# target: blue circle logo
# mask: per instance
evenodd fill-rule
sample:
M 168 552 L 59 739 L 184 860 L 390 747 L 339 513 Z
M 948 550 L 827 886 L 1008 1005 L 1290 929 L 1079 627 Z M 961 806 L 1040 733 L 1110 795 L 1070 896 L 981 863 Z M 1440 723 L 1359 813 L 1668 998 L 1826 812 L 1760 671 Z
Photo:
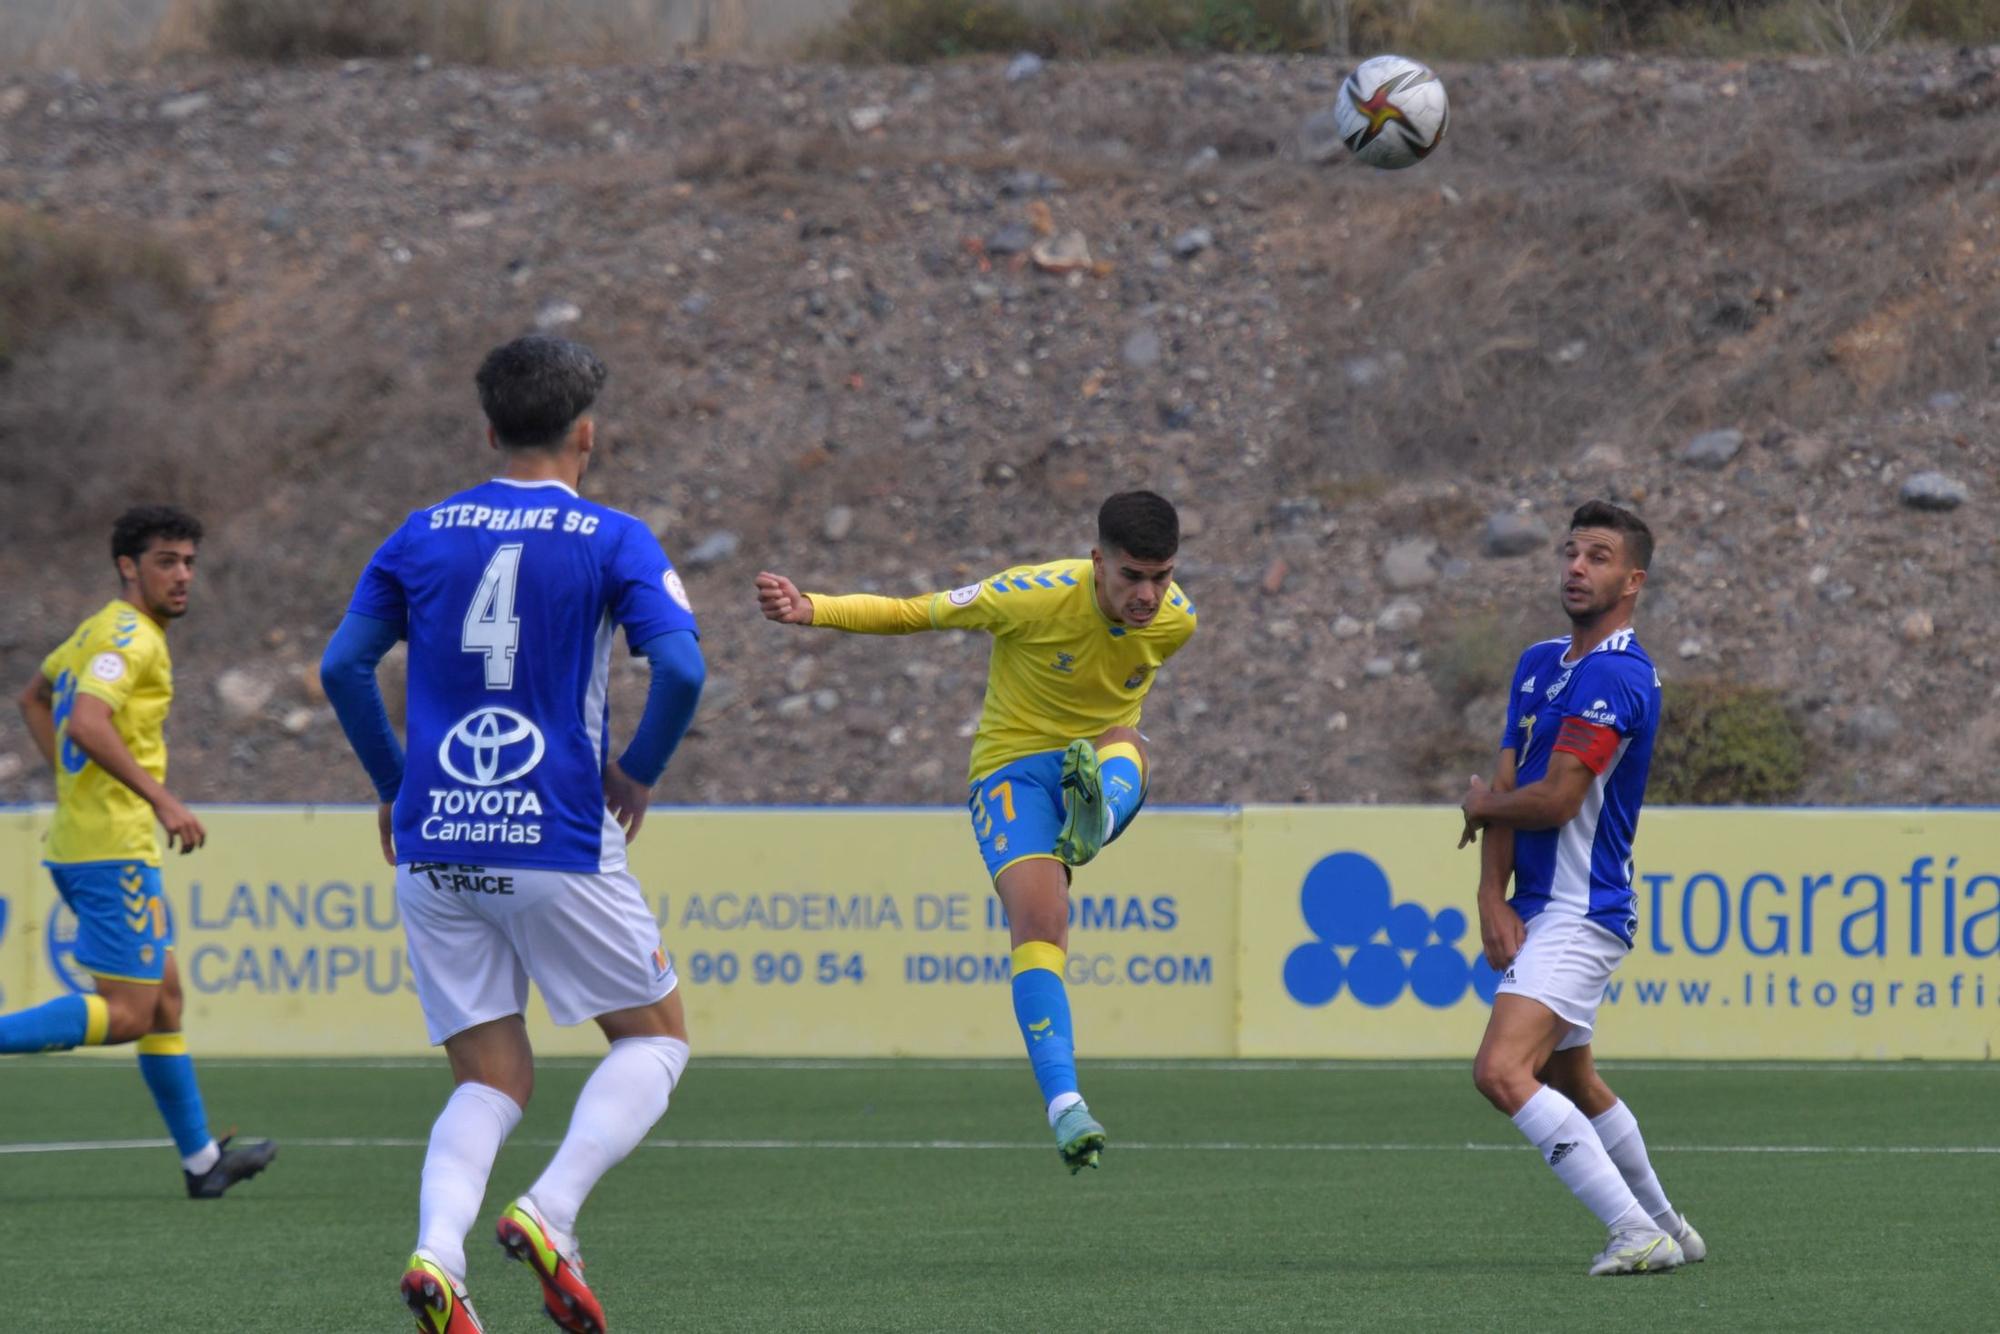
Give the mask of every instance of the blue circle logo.
M 78 920 L 67 903 L 59 901 L 47 920 L 45 932 L 46 952 L 52 973 L 71 993 L 94 994 L 94 981 L 90 974 L 76 964 L 73 956 L 78 933 Z
M 1459 942 L 1466 937 L 1469 922 L 1458 908 L 1445 908 L 1434 914 L 1417 902 L 1394 903 L 1388 876 L 1371 857 L 1344 850 L 1320 859 L 1307 873 L 1300 890 L 1300 914 L 1314 938 L 1293 948 L 1282 967 L 1285 990 L 1300 1004 L 1317 1008 L 1333 1001 L 1344 989 L 1360 1004 L 1380 1009 L 1396 1002 L 1407 991 L 1431 1008 L 1447 1008 L 1460 1002 L 1469 990 L 1490 1004 L 1500 980 L 1474 942 L 1469 957 Z

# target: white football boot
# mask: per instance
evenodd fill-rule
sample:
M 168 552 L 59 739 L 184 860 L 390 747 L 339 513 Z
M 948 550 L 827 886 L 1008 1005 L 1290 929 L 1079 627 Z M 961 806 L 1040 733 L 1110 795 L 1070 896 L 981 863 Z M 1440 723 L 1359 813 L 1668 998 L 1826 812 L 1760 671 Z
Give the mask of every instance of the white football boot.
M 1590 1276 L 1602 1276 L 1664 1272 L 1685 1263 L 1684 1251 L 1675 1239 L 1649 1223 L 1643 1227 L 1629 1229 L 1612 1234 L 1605 1249 L 1595 1257 L 1588 1272 Z

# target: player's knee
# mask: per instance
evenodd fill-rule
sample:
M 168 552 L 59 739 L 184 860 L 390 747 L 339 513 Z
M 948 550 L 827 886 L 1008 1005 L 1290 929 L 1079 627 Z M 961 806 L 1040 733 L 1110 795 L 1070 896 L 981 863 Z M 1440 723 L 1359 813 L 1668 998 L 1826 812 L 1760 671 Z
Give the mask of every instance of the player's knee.
M 1145 743 L 1141 734 L 1136 728 L 1119 726 L 1109 729 L 1096 738 L 1094 745 L 1100 750 L 1107 746 L 1120 743 L 1129 744 L 1138 748 L 1143 756 L 1145 752 Z
M 151 1024 L 148 1031 L 155 1033 L 170 1033 L 180 1031 L 183 1011 L 183 998 L 177 989 L 169 991 L 163 988 L 154 1010 Z
M 1473 1067 L 1473 1081 L 1478 1091 L 1499 1109 L 1510 1114 L 1532 1096 L 1534 1080 L 1531 1073 L 1514 1062 L 1483 1050 L 1475 1059 Z
M 153 995 L 141 996 L 122 992 L 104 997 L 107 1017 L 105 1040 L 108 1044 L 121 1044 L 135 1041 L 153 1030 L 158 997 Z

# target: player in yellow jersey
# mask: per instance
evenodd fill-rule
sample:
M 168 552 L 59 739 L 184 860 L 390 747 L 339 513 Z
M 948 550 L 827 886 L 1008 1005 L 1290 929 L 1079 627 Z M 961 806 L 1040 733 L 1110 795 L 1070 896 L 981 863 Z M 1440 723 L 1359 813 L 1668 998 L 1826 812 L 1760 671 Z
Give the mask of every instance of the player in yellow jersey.
M 756 579 L 761 612 L 775 622 L 875 634 L 903 634 L 936 629 L 983 630 L 994 637 L 986 694 L 971 757 L 969 805 L 974 833 L 1011 925 L 1014 1007 L 1063 1160 L 1073 1171 L 1096 1166 L 1107 1136 L 1079 1094 L 1070 1011 L 1062 975 L 1068 935 L 1070 874 L 1121 833 L 1145 801 L 1148 745 L 1138 730 L 1142 703 L 1159 669 L 1195 632 L 1195 607 L 1172 580 L 1180 527 L 1172 504 L 1150 491 L 1131 491 L 1107 498 L 1098 515 L 1098 543 L 1088 559 L 1019 566 L 958 589 L 905 599 L 860 595 L 803 594 L 784 576 L 762 573 Z
M 168 506 L 129 509 L 113 527 L 112 552 L 122 594 L 81 624 L 45 661 L 18 699 L 29 732 L 57 775 L 57 803 L 45 858 L 59 891 L 78 919 L 73 959 L 94 977 L 95 994 L 69 994 L 27 1010 L 0 1016 L 0 1053 L 40 1052 L 137 1041 L 141 1071 L 182 1157 L 189 1196 L 212 1199 L 269 1164 L 277 1149 L 270 1141 L 236 1144 L 211 1138 L 194 1069 L 181 1031 L 182 991 L 173 955 L 174 925 L 162 888 L 156 819 L 184 855 L 203 845 L 207 836 L 198 818 L 166 788 L 165 722 L 173 692 L 165 627 L 187 612 L 201 527 L 197 520 Z

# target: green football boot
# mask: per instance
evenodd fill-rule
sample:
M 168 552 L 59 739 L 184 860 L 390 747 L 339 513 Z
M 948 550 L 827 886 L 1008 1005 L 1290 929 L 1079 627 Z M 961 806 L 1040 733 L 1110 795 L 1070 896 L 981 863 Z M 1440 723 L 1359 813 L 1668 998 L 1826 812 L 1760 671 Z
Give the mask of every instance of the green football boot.
M 1085 1103 L 1079 1101 L 1063 1111 L 1055 1121 L 1054 1132 L 1060 1155 L 1073 1175 L 1085 1167 L 1098 1168 L 1101 1153 L 1108 1143 L 1104 1127 L 1094 1119 Z
M 1063 757 L 1060 784 L 1064 796 L 1065 820 L 1056 844 L 1055 853 L 1067 866 L 1080 867 L 1092 860 L 1101 850 L 1106 840 L 1108 821 L 1098 757 L 1094 744 L 1087 740 L 1076 740 L 1069 745 Z

